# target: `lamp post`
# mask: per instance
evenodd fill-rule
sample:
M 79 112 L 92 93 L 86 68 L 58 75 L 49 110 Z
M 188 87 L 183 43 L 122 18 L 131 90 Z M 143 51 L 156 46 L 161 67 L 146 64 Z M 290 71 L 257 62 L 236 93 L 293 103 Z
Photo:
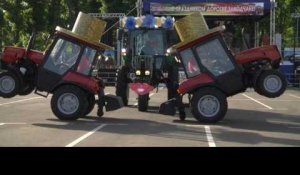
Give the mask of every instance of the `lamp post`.
M 296 48 L 297 46 L 298 48 L 298 41 L 299 33 L 298 26 L 299 28 L 299 23 L 300 13 L 293 13 L 292 16 L 292 18 L 296 18 L 296 31 L 294 35 L 294 60 L 295 62 Z

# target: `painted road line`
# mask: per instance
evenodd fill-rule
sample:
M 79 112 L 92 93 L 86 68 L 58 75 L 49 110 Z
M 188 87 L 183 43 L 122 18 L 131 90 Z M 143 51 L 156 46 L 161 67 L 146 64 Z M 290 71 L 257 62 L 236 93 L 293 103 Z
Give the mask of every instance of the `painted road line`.
M 82 136 L 74 141 L 67 145 L 65 146 L 68 147 L 73 147 L 79 143 L 93 134 L 99 130 L 105 127 L 106 126 L 108 125 L 105 124 L 103 124 L 99 126 L 86 134 Z
M 273 108 L 255 99 L 245 94 L 241 94 L 244 96 L 259 104 L 271 110 L 273 110 Z
M 41 99 L 44 97 L 32 97 L 34 98 L 30 98 L 16 101 L 6 103 L 0 104 L 0 106 L 8 105 L 11 104 L 23 102 L 32 100 Z
M 28 123 L 3 123 L 6 125 L 26 125 Z
M 290 109 L 286 108 L 275 108 L 277 109 L 273 109 L 271 110 L 278 111 L 288 111 Z M 262 108 L 256 108 L 259 110 L 268 110 L 270 109 Z
M 0 126 L 4 125 L 6 123 L 0 123 Z
M 299 99 L 300 99 L 300 97 L 295 95 L 289 94 L 289 96 Z
M 216 147 L 216 145 L 213 138 L 211 131 L 210 126 L 205 126 L 205 130 L 208 142 L 210 148 L 211 147 Z

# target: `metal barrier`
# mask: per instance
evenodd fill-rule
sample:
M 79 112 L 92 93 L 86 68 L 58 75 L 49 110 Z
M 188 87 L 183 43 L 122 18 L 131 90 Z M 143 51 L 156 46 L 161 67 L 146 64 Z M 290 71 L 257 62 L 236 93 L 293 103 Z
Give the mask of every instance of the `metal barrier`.
M 288 86 L 291 87 L 295 87 L 300 88 L 300 72 L 293 74 L 285 74 L 286 78 L 287 78 Z

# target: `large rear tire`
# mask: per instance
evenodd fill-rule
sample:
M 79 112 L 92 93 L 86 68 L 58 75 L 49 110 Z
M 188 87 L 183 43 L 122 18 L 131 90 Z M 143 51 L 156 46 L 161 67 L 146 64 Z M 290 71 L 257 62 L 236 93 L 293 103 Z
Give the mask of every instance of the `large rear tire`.
M 17 95 L 19 91 L 20 87 L 20 81 L 16 74 L 10 71 L 7 71 L 5 72 L 0 73 L 0 97 L 7 98 L 11 98 Z
M 280 72 L 276 70 L 264 70 L 258 78 L 256 82 L 255 91 L 261 95 L 271 98 L 275 98 L 281 96 L 285 91 L 287 87 L 287 82 L 285 76 Z
M 138 100 L 138 110 L 142 112 L 143 112 L 147 111 L 149 102 L 149 94 L 145 94 L 147 95 L 139 95 Z
M 61 120 L 75 120 L 79 118 L 80 117 L 84 116 L 87 111 L 88 104 L 87 100 L 87 96 L 86 93 L 79 88 L 75 86 L 64 86 L 55 91 L 53 96 L 51 100 L 51 108 L 53 112 L 56 116 L 58 118 Z
M 209 123 L 215 123 L 221 120 L 225 117 L 228 107 L 227 100 L 225 94 L 214 88 L 202 88 L 197 91 L 193 96 L 191 103 L 191 108 L 193 116 L 200 122 Z
M 128 106 L 129 95 L 129 91 L 128 80 L 127 75 L 129 71 L 129 68 L 125 66 L 123 66 L 119 71 L 117 76 L 116 93 L 117 96 L 121 97 L 123 102 L 124 106 Z

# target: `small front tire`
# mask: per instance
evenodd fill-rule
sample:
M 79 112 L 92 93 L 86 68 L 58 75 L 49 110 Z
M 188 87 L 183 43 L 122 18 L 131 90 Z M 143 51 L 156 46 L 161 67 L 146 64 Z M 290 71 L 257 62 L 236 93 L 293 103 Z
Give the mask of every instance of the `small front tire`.
M 0 97 L 7 98 L 11 98 L 17 95 L 19 91 L 20 87 L 20 81 L 18 77 L 12 72 L 10 71 L 5 71 L 7 72 L 2 72 L 0 75 Z
M 280 72 L 276 70 L 264 70 L 258 78 L 256 82 L 255 91 L 261 95 L 271 98 L 275 98 L 281 96 L 285 91 L 287 87 L 287 82 L 285 76 Z
M 149 99 L 149 94 L 145 94 L 147 95 L 139 95 L 138 100 L 138 109 L 140 112 L 144 112 L 147 111 L 148 107 Z

